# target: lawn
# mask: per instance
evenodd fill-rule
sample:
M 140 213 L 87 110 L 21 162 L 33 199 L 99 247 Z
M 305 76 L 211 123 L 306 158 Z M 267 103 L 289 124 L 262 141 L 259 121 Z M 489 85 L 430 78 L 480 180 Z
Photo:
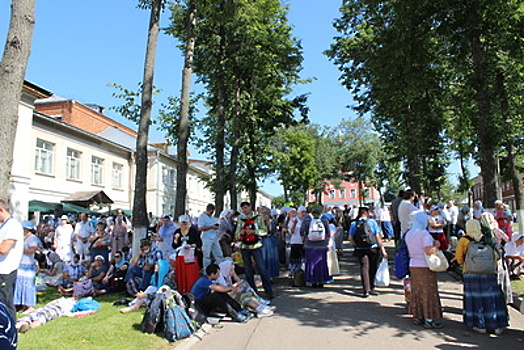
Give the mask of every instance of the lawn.
M 169 343 L 161 335 L 141 333 L 140 326 L 143 314 L 142 310 L 122 315 L 119 310 L 123 306 L 113 306 L 112 303 L 117 300 L 122 299 L 122 295 L 107 295 L 95 298 L 101 305 L 101 309 L 93 314 L 82 318 L 68 317 L 63 316 L 35 329 L 31 329 L 26 333 L 19 335 L 19 349 L 36 349 L 40 350 L 53 349 L 150 349 L 162 350 L 171 349 L 175 346 Z M 48 302 L 58 297 L 55 288 L 49 288 L 39 298 L 37 307 L 43 306 Z
M 524 295 L 524 280 L 516 280 L 511 282 L 513 292 L 514 292 L 520 295 Z

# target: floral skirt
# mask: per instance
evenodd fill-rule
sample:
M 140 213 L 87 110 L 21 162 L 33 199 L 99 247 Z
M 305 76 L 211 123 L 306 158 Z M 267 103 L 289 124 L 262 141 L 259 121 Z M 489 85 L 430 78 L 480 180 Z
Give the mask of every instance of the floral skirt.
M 415 318 L 434 319 L 442 319 L 442 311 L 438 288 L 437 273 L 423 267 L 410 267 L 411 293 L 410 298 L 409 311 Z

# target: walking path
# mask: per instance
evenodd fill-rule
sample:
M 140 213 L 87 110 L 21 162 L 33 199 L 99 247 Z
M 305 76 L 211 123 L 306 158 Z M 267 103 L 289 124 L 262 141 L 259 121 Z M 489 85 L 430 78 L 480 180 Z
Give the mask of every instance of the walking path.
M 444 328 L 437 330 L 427 330 L 419 326 L 412 325 L 412 320 L 406 313 L 402 286 L 400 281 L 393 278 L 389 287 L 377 289 L 380 295 L 361 298 L 362 288 L 360 283 L 358 262 L 347 249 L 340 261 L 342 275 L 335 278 L 335 283 L 327 285 L 322 289 L 289 287 L 289 280 L 285 278 L 277 279 L 274 284 L 278 293 L 273 302 L 278 308 L 274 316 L 265 318 L 253 319 L 244 324 L 222 323 L 217 327 L 208 327 L 205 335 L 200 339 L 194 337 L 176 345 L 177 349 L 273 350 L 288 349 L 312 350 L 331 349 L 370 349 L 377 350 L 442 349 L 446 350 L 466 348 L 477 349 L 504 349 L 511 350 L 524 349 L 524 316 L 510 307 L 510 327 L 502 336 L 482 335 L 469 330 L 462 322 L 462 285 L 449 273 L 439 273 L 439 287 L 442 304 L 444 308 Z M 391 242 L 387 244 L 391 263 L 394 250 Z

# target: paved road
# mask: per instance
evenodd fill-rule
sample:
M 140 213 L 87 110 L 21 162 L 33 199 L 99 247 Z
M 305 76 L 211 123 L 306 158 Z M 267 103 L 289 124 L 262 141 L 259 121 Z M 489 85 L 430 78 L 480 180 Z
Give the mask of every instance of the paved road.
M 341 271 L 343 275 L 337 277 L 334 283 L 323 289 L 289 287 L 287 279 L 283 278 L 274 282 L 278 292 L 273 304 L 279 308 L 273 317 L 249 320 L 246 324 L 222 323 L 217 327 L 209 329 L 200 341 L 195 339 L 178 344 L 176 348 L 205 349 L 249 350 L 310 349 L 371 349 L 375 350 L 414 349 L 494 349 L 517 350 L 524 349 L 524 317 L 511 307 L 510 314 L 510 327 L 502 336 L 482 335 L 473 332 L 463 325 L 461 311 L 462 285 L 450 273 L 440 273 L 439 278 L 439 286 L 442 303 L 445 309 L 444 328 L 439 330 L 427 330 L 419 326 L 412 325 L 411 318 L 406 314 L 402 287 L 400 281 L 394 279 L 388 288 L 379 288 L 380 296 L 372 296 L 366 299 L 361 298 L 361 287 L 358 275 L 358 263 L 347 250 L 341 261 Z M 394 251 L 390 242 L 390 255 Z

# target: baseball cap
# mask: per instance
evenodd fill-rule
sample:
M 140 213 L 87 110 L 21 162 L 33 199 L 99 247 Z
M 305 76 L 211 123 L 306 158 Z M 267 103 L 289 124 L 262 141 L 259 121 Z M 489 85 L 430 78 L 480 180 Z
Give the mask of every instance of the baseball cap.
M 21 222 L 22 227 L 26 229 L 33 230 L 34 228 L 34 227 L 31 222 L 32 221 L 26 220 L 25 220 Z

